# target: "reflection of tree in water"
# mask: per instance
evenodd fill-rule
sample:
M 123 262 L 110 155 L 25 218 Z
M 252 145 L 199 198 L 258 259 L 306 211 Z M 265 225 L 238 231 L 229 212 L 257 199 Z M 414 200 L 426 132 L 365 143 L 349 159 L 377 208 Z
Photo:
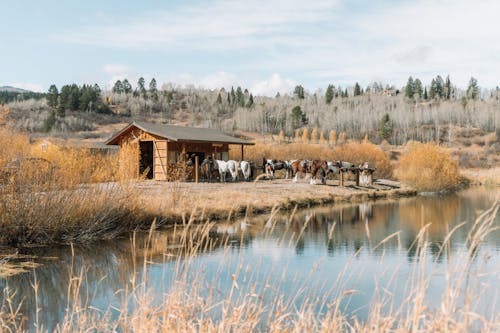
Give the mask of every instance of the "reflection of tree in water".
M 442 260 L 443 256 L 437 257 L 440 252 L 442 242 L 453 227 L 461 221 L 457 221 L 460 205 L 460 199 L 458 195 L 454 194 L 450 194 L 445 197 L 427 196 L 420 196 L 410 199 L 401 201 L 399 205 L 399 219 L 401 224 L 403 243 L 407 250 L 409 260 L 412 261 L 415 257 L 417 249 L 416 248 L 415 239 L 422 228 L 430 223 L 427 229 L 427 235 L 430 242 L 428 249 L 437 261 Z M 450 240 L 450 249 L 454 248 L 454 240 L 458 238 L 463 240 L 466 235 L 466 229 L 463 228 L 456 231 L 455 237 Z

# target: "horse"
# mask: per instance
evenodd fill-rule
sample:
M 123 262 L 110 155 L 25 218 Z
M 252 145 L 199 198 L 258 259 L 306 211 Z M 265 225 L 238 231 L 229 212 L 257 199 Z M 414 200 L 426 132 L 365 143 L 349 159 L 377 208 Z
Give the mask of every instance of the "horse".
M 286 179 L 288 179 L 290 171 L 291 171 L 291 165 L 290 161 L 271 159 L 267 159 L 263 158 L 263 167 L 264 171 L 266 174 L 266 178 L 270 179 L 274 179 L 274 174 L 276 170 L 283 170 L 283 168 L 286 172 Z
M 291 163 L 292 176 L 294 176 L 293 181 L 293 182 L 297 182 L 299 179 L 299 173 L 304 173 L 306 176 L 308 172 L 309 174 L 310 172 L 311 164 L 312 162 L 308 160 L 292 160 Z
M 219 174 L 220 180 L 221 182 L 225 182 L 226 174 L 228 171 L 228 166 L 226 161 L 220 160 L 214 160 L 214 170 L 217 170 Z
M 215 165 L 215 161 L 213 160 L 211 156 L 209 156 L 209 157 L 203 160 L 200 166 L 202 178 L 207 179 L 208 182 L 212 182 L 212 176 L 215 169 L 216 171 Z
M 229 160 L 228 162 L 227 160 L 227 165 L 229 173 L 231 174 L 232 180 L 234 183 L 237 179 L 238 173 L 238 162 L 233 160 Z
M 315 160 L 311 161 L 311 169 L 310 167 L 311 177 L 310 184 L 315 186 L 316 182 L 315 178 L 318 172 L 320 173 L 321 177 L 321 184 L 326 184 L 326 176 L 328 172 L 329 168 L 328 163 L 327 161 L 318 160 Z
M 251 178 L 251 166 L 249 162 L 247 161 L 241 161 L 239 164 L 239 168 L 241 171 L 243 175 L 244 180 L 247 181 Z

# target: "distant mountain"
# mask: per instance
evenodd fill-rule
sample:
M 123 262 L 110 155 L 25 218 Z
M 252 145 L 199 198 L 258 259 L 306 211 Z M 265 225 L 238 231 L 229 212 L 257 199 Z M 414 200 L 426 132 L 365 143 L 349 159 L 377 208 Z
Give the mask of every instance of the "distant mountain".
M 21 93 L 31 93 L 32 91 L 27 90 L 10 86 L 1 86 L 0 88 L 0 92 L 4 92 Z

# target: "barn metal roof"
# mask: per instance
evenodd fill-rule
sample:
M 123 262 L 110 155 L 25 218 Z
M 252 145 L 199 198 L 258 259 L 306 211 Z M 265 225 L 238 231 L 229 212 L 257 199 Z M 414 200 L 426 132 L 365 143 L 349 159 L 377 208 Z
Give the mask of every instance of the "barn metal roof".
M 187 142 L 207 142 L 232 144 L 253 145 L 254 143 L 249 141 L 237 138 L 223 133 L 217 130 L 206 128 L 200 128 L 180 126 L 160 124 L 135 121 L 114 135 L 104 144 L 109 145 L 117 145 L 119 141 L 118 138 L 125 133 L 135 127 L 140 129 L 146 132 L 172 141 Z

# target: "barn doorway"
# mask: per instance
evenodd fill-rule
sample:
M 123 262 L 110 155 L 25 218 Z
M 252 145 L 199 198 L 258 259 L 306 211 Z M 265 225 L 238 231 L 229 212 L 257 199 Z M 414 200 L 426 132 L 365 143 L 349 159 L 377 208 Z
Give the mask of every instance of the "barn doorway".
M 153 141 L 140 141 L 140 162 L 139 171 L 141 176 L 145 175 L 146 179 L 153 179 Z

